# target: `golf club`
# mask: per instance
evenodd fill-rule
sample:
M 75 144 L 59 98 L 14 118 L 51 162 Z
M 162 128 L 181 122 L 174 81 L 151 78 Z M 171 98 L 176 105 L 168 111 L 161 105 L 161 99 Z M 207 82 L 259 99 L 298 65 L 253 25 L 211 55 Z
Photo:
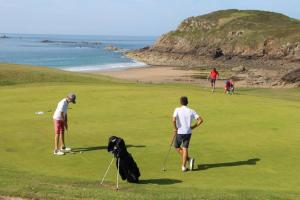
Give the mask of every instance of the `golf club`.
M 172 146 L 171 144 L 169 148 L 169 149 L 163 163 L 163 166 L 162 171 L 166 171 L 165 165 L 170 151 Z
M 68 136 L 69 145 L 70 143 L 69 131 L 69 127 L 67 130 L 66 128 L 66 132 Z M 71 154 L 75 154 L 75 153 L 72 149 L 68 152 Z
M 174 140 L 176 135 L 176 133 L 173 134 L 173 135 L 169 149 L 163 163 L 162 171 L 166 171 L 166 167 L 165 167 L 167 159 L 169 155 L 171 149 L 173 145 Z

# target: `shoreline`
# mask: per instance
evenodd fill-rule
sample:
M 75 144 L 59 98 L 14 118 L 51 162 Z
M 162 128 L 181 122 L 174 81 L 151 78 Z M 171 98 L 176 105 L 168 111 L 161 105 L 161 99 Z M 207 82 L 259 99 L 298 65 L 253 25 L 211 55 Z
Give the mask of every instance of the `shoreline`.
M 73 71 L 65 70 L 57 68 L 56 69 L 68 72 L 91 74 L 98 75 L 103 75 L 107 77 L 111 77 L 116 79 L 139 83 L 154 83 L 158 84 L 177 83 L 197 85 L 207 88 L 211 88 L 210 82 L 207 78 L 209 74 L 211 69 L 207 67 L 203 67 L 199 68 L 185 66 L 149 65 L 133 66 L 132 68 L 131 66 L 119 68 L 108 68 L 100 70 L 99 69 L 83 71 Z M 299 88 L 299 83 L 286 84 L 277 80 L 280 78 L 278 72 L 268 69 L 251 69 L 244 71 L 236 72 L 231 69 L 219 68 L 220 77 L 216 80 L 216 88 L 224 88 L 225 84 L 225 81 L 232 77 L 234 84 L 236 88 Z M 268 79 L 268 82 L 264 82 L 260 79 Z M 265 78 L 261 75 L 269 75 Z M 45 68 L 51 68 L 50 66 Z M 37 67 L 42 67 L 40 66 L 34 66 Z
M 124 69 L 110 70 L 105 70 L 89 72 L 88 73 L 98 74 L 107 76 L 119 79 L 124 80 L 135 82 L 148 83 L 156 83 L 160 84 L 169 83 L 178 83 L 197 84 L 203 86 L 210 87 L 210 82 L 206 79 L 200 78 L 196 78 L 200 74 L 207 77 L 209 72 L 202 72 L 198 70 L 192 69 L 187 68 L 187 69 L 181 67 L 175 66 L 168 66 L 150 65 L 145 66 L 133 67 Z M 223 87 L 223 80 L 216 81 L 216 87 Z
M 124 69 L 110 70 L 105 70 L 89 72 L 88 73 L 98 74 L 110 77 L 133 82 L 150 83 L 164 84 L 167 83 L 179 83 L 199 85 L 199 86 L 204 87 L 211 88 L 210 82 L 207 78 L 210 72 L 210 69 L 206 68 L 199 69 L 187 67 L 171 66 L 151 65 L 147 65 L 149 66 L 133 67 Z M 235 87 L 240 88 L 291 88 L 298 87 L 292 84 L 288 85 L 282 84 L 279 82 L 273 82 L 263 83 L 256 80 L 249 79 L 249 74 L 267 74 L 271 75 L 276 78 L 278 78 L 278 75 L 272 71 L 268 70 L 260 69 L 254 69 L 244 73 L 238 73 L 240 79 L 234 80 Z M 225 81 L 232 77 L 237 77 L 237 73 L 227 69 L 219 69 L 220 76 L 216 82 L 216 88 L 224 88 L 225 84 Z

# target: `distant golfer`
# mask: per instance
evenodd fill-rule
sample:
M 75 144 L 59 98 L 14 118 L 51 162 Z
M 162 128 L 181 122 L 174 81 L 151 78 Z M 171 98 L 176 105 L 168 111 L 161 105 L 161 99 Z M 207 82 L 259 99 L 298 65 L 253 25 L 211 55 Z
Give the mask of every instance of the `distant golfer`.
M 189 143 L 191 138 L 192 130 L 193 129 L 199 126 L 203 121 L 203 120 L 194 110 L 187 107 L 188 103 L 188 98 L 184 96 L 183 95 L 180 99 L 180 101 L 181 107 L 176 108 L 173 115 L 174 133 L 175 135 L 176 133 L 175 139 L 174 146 L 179 154 L 181 155 L 182 159 L 182 165 L 181 170 L 184 172 L 188 170 L 186 167 L 186 163 L 189 162 L 189 170 L 192 171 L 194 166 L 194 158 L 189 157 L 188 152 Z M 193 125 L 192 124 L 193 119 L 198 121 Z
M 230 79 L 225 82 L 224 93 L 227 94 L 233 94 L 234 92 L 234 83 L 232 79 Z
M 217 79 L 219 76 L 219 74 L 217 70 L 215 69 L 217 68 L 213 68 L 210 73 L 209 77 L 208 77 L 210 80 L 211 85 L 212 89 L 212 92 L 214 92 L 215 88 L 215 84 Z
M 69 103 L 72 102 L 74 105 L 76 102 L 76 95 L 72 93 L 70 93 L 67 97 L 61 100 L 58 104 L 53 116 L 55 132 L 55 144 L 54 155 L 64 155 L 65 152 L 71 151 L 71 148 L 65 146 L 64 133 L 65 127 L 67 131 L 68 129 L 68 118 L 67 114 L 68 108 Z M 60 141 L 60 145 L 59 147 L 59 143 Z

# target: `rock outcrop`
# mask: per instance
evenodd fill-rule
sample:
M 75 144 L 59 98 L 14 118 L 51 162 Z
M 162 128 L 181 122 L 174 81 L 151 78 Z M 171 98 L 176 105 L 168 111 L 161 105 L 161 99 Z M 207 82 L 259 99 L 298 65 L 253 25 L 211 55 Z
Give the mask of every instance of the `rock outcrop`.
M 196 17 L 191 17 L 183 21 L 176 30 L 163 35 L 157 40 L 153 46 L 135 52 L 137 56 L 141 53 L 148 53 L 157 56 L 156 53 L 174 55 L 173 57 L 180 60 L 180 56 L 174 56 L 178 54 L 182 56 L 189 55 L 195 58 L 202 56 L 214 59 L 223 58 L 229 60 L 235 57 L 246 59 L 257 59 L 262 58 L 271 60 L 284 59 L 296 62 L 300 62 L 300 21 L 277 13 L 258 11 L 224 10 L 205 15 Z
M 144 62 L 151 65 L 171 65 L 176 66 L 207 67 L 215 65 L 227 68 L 235 68 L 242 65 L 246 69 L 257 68 L 280 69 L 284 73 L 300 66 L 300 21 L 278 13 L 249 10 L 223 10 L 200 16 L 187 18 L 179 25 L 177 29 L 161 36 L 152 46 L 126 53 L 127 56 Z
M 108 45 L 104 48 L 111 51 L 118 51 L 119 49 L 119 48 L 112 45 Z

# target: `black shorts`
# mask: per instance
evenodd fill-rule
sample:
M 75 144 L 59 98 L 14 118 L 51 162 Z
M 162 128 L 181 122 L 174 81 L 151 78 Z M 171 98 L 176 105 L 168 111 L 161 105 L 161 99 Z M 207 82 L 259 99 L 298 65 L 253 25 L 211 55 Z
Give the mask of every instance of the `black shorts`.
M 210 78 L 210 81 L 212 84 L 216 82 L 216 79 Z
M 191 139 L 191 134 L 177 134 L 175 139 L 174 146 L 175 148 L 179 148 L 181 145 L 182 143 L 182 147 L 187 148 L 189 147 L 190 137 Z

